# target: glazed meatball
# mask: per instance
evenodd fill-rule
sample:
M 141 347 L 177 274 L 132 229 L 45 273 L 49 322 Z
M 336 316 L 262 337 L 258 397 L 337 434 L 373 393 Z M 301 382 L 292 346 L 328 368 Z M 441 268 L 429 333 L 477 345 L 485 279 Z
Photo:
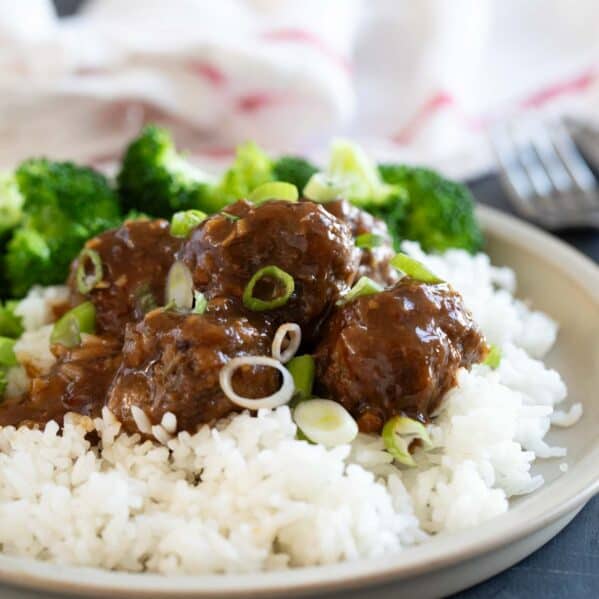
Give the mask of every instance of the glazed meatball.
M 457 368 L 468 367 L 484 358 L 487 348 L 483 337 L 463 303 L 461 296 L 445 283 L 425 284 L 405 276 L 391 289 L 373 295 L 363 296 L 337 309 L 327 324 L 326 330 L 315 354 L 318 386 L 321 392 L 344 405 L 357 420 L 360 430 L 364 432 L 379 432 L 387 420 L 398 413 L 426 422 L 439 407 L 444 394 L 455 384 Z
M 389 264 L 395 253 L 387 226 L 385 222 L 358 208 L 345 200 L 336 200 L 323 204 L 324 208 L 338 219 L 348 225 L 354 239 L 363 234 L 373 234 L 378 238 L 379 244 L 372 248 L 359 248 L 360 261 L 359 270 L 359 276 L 366 276 L 384 286 L 393 285 L 399 278 L 398 271 Z
M 269 326 L 258 327 L 243 316 L 234 316 L 226 310 L 218 313 L 207 312 L 203 315 L 185 314 L 159 309 L 148 313 L 142 322 L 128 325 L 123 350 L 123 363 L 116 376 L 108 400 L 108 407 L 130 433 L 138 430 L 131 411 L 133 404 L 143 410 L 153 424 L 159 424 L 166 411 L 175 414 L 179 430 L 195 431 L 197 425 L 211 422 L 239 409 L 222 393 L 219 382 L 219 371 L 232 357 L 248 355 L 270 355 L 272 334 Z M 279 388 L 279 375 L 273 368 L 238 368 L 232 380 L 237 393 L 250 398 L 265 397 Z
M 6 401 L 0 405 L 0 425 L 42 425 L 51 420 L 62 423 L 65 414 L 70 411 L 93 417 L 100 416 L 113 377 L 121 362 L 121 344 L 117 339 L 99 337 L 88 335 L 81 346 L 70 349 L 57 345 L 52 348 L 57 358 L 49 373 L 32 379 L 29 394 L 15 401 Z
M 103 276 L 101 281 L 85 296 L 95 304 L 97 328 L 99 333 L 107 333 L 122 338 L 126 322 L 141 320 L 146 311 L 165 304 L 165 288 L 168 272 L 174 260 L 174 256 L 182 241 L 170 235 L 168 222 L 163 220 L 135 220 L 124 223 L 120 228 L 108 231 L 88 241 L 85 247 L 98 253 L 101 261 Z M 77 288 L 76 273 L 81 256 L 72 265 L 69 283 L 73 293 L 74 303 L 82 301 Z M 87 258 L 85 264 L 91 270 L 91 261 Z
M 257 205 L 241 200 L 203 222 L 191 235 L 182 248 L 179 257 L 190 269 L 195 287 L 206 294 L 207 298 L 230 297 L 239 300 L 253 275 L 263 267 L 274 265 L 294 277 L 295 290 L 286 304 L 269 311 L 275 322 L 296 321 L 304 330 L 304 336 L 313 334 L 341 294 L 349 288 L 357 275 L 358 257 L 349 228 L 317 204 L 309 202 L 270 201 Z M 273 279 L 263 278 L 254 290 L 254 296 L 268 301 L 280 294 L 280 288 Z

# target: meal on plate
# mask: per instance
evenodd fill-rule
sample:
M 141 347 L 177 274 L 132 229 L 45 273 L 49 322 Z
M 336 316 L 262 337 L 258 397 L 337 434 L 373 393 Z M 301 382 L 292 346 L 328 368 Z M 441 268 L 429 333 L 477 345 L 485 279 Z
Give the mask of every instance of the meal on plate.
M 530 472 L 534 459 L 565 456 L 566 450 L 543 441 L 551 425 L 572 425 L 583 412 L 579 403 L 562 412 L 553 408 L 567 396 L 561 377 L 540 361 L 556 340 L 557 324 L 516 298 L 514 272 L 490 265 L 468 190 L 430 170 L 395 164 L 375 165 L 355 143 L 334 141 L 325 169 L 295 155 L 272 159 L 252 143 L 241 146 L 231 167 L 218 177 L 203 173 L 177 152 L 167 131 L 150 125 L 128 146 L 114 182 L 90 168 L 42 159 L 27 160 L 0 180 L 1 279 L 0 338 L 0 549 L 6 554 L 109 569 L 174 574 L 251 572 L 384 556 L 443 533 L 477 525 L 508 510 L 510 497 L 535 491 L 544 481 Z

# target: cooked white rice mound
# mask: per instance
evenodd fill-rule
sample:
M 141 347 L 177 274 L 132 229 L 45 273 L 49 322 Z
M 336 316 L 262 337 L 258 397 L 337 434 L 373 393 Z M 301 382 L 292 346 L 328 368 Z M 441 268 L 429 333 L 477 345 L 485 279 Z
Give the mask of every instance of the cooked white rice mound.
M 417 469 L 396 468 L 379 437 L 360 435 L 352 445 L 329 449 L 295 439 L 296 429 L 287 406 L 252 417 L 246 413 L 222 420 L 216 428 L 203 427 L 196 435 L 181 433 L 163 446 L 120 433 L 120 425 L 106 409 L 101 420 L 70 416 L 61 435 L 53 422 L 43 431 L 0 427 L 0 543 L 5 553 L 74 564 L 124 570 L 170 573 L 249 572 L 382 556 L 425 540 L 431 534 L 471 527 L 508 510 L 508 497 L 531 492 L 544 482 L 529 472 L 534 459 L 564 456 L 567 450 L 550 446 L 543 440 L 551 424 L 572 425 L 581 415 L 580 405 L 566 411 L 554 412 L 554 406 L 565 398 L 566 389 L 559 375 L 538 361 L 555 342 L 557 327 L 552 320 L 511 297 L 515 287 L 513 271 L 491 267 L 487 255 L 470 256 L 462 251 L 451 251 L 443 256 L 425 256 L 416 244 L 405 244 L 405 249 L 459 289 L 489 340 L 502 348 L 503 359 L 497 371 L 481 365 L 459 374 L 459 385 L 448 393 L 442 412 L 430 428 L 435 450 L 416 453 Z M 38 317 L 37 338 L 22 339 L 29 360 L 42 360 L 48 346 L 41 340 L 45 319 Z M 92 448 L 84 436 L 93 428 L 99 433 L 101 444 Z

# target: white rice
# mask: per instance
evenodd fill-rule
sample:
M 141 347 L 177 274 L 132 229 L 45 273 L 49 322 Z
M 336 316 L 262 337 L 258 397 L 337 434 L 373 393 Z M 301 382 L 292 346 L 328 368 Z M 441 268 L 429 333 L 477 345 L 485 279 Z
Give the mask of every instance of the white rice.
M 405 249 L 459 289 L 490 341 L 501 347 L 503 358 L 497 371 L 481 365 L 459 373 L 459 385 L 448 393 L 443 410 L 429 430 L 436 449 L 416 454 L 418 469 L 397 469 L 379 437 L 360 435 L 352 445 L 330 449 L 298 440 L 288 407 L 260 412 L 256 418 L 245 413 L 222 420 L 215 428 L 203 427 L 194 436 L 183 432 L 173 436 L 177 421 L 167 416 L 152 430 L 164 445 L 120 433 L 120 425 L 106 408 L 100 420 L 69 415 L 61 435 L 53 422 L 42 431 L 0 427 L 0 544 L 5 553 L 65 563 L 133 571 L 153 571 L 168 574 L 250 572 L 383 556 L 426 540 L 429 535 L 474 526 L 507 510 L 511 496 L 532 492 L 544 482 L 529 472 L 534 459 L 564 456 L 567 450 L 549 446 L 543 439 L 552 424 L 573 424 L 583 412 L 577 403 L 567 412 L 554 412 L 554 406 L 564 400 L 567 391 L 559 375 L 539 361 L 556 340 L 557 324 L 512 297 L 516 285 L 512 270 L 493 268 L 485 254 L 472 257 L 461 251 L 450 251 L 444 256 L 424 256 L 416 244 L 405 244 Z M 47 332 L 23 337 L 18 357 L 39 363 L 47 350 Z M 102 444 L 92 448 L 84 435 L 95 428 Z M 42 326 L 47 320 L 33 314 L 28 322 Z M 24 313 L 27 309 L 29 298 L 20 305 Z

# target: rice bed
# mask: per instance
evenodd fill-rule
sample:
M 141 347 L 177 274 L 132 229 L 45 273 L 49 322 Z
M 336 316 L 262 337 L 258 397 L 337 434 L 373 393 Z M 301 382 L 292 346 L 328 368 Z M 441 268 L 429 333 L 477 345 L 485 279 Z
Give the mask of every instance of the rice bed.
M 488 257 L 452 250 L 441 256 L 425 256 L 416 244 L 406 243 L 403 248 L 460 290 L 489 341 L 501 347 L 504 356 L 497 371 L 478 365 L 470 372 L 460 371 L 459 385 L 448 393 L 443 410 L 429 429 L 436 449 L 416 454 L 417 469 L 401 469 L 393 465 L 379 437 L 360 435 L 352 445 L 328 449 L 296 439 L 296 429 L 287 406 L 254 416 L 245 413 L 225 419 L 214 428 L 203 427 L 194 435 L 181 433 L 163 446 L 121 433 L 120 426 L 107 409 L 96 421 L 70 414 L 60 435 L 54 422 L 41 431 L 0 427 L 0 545 L 4 553 L 58 562 L 120 570 L 183 574 L 246 572 L 331 563 L 346 559 L 375 558 L 424 541 L 430 536 L 474 526 L 508 510 L 510 496 L 532 492 L 544 482 L 529 472 L 534 459 L 565 456 L 566 449 L 548 446 L 543 439 L 553 420 L 559 425 L 572 425 L 582 413 L 578 404 L 566 412 L 553 409 L 567 394 L 560 376 L 540 361 L 556 340 L 557 324 L 514 298 L 515 280 L 511 269 L 491 267 Z M 16 347 L 21 361 L 47 360 L 47 307 L 62 291 L 35 289 L 20 306 L 28 329 Z M 91 446 L 84 436 L 94 428 L 101 438 L 100 446 Z M 14 369 L 13 388 L 23 386 L 23 369 Z

